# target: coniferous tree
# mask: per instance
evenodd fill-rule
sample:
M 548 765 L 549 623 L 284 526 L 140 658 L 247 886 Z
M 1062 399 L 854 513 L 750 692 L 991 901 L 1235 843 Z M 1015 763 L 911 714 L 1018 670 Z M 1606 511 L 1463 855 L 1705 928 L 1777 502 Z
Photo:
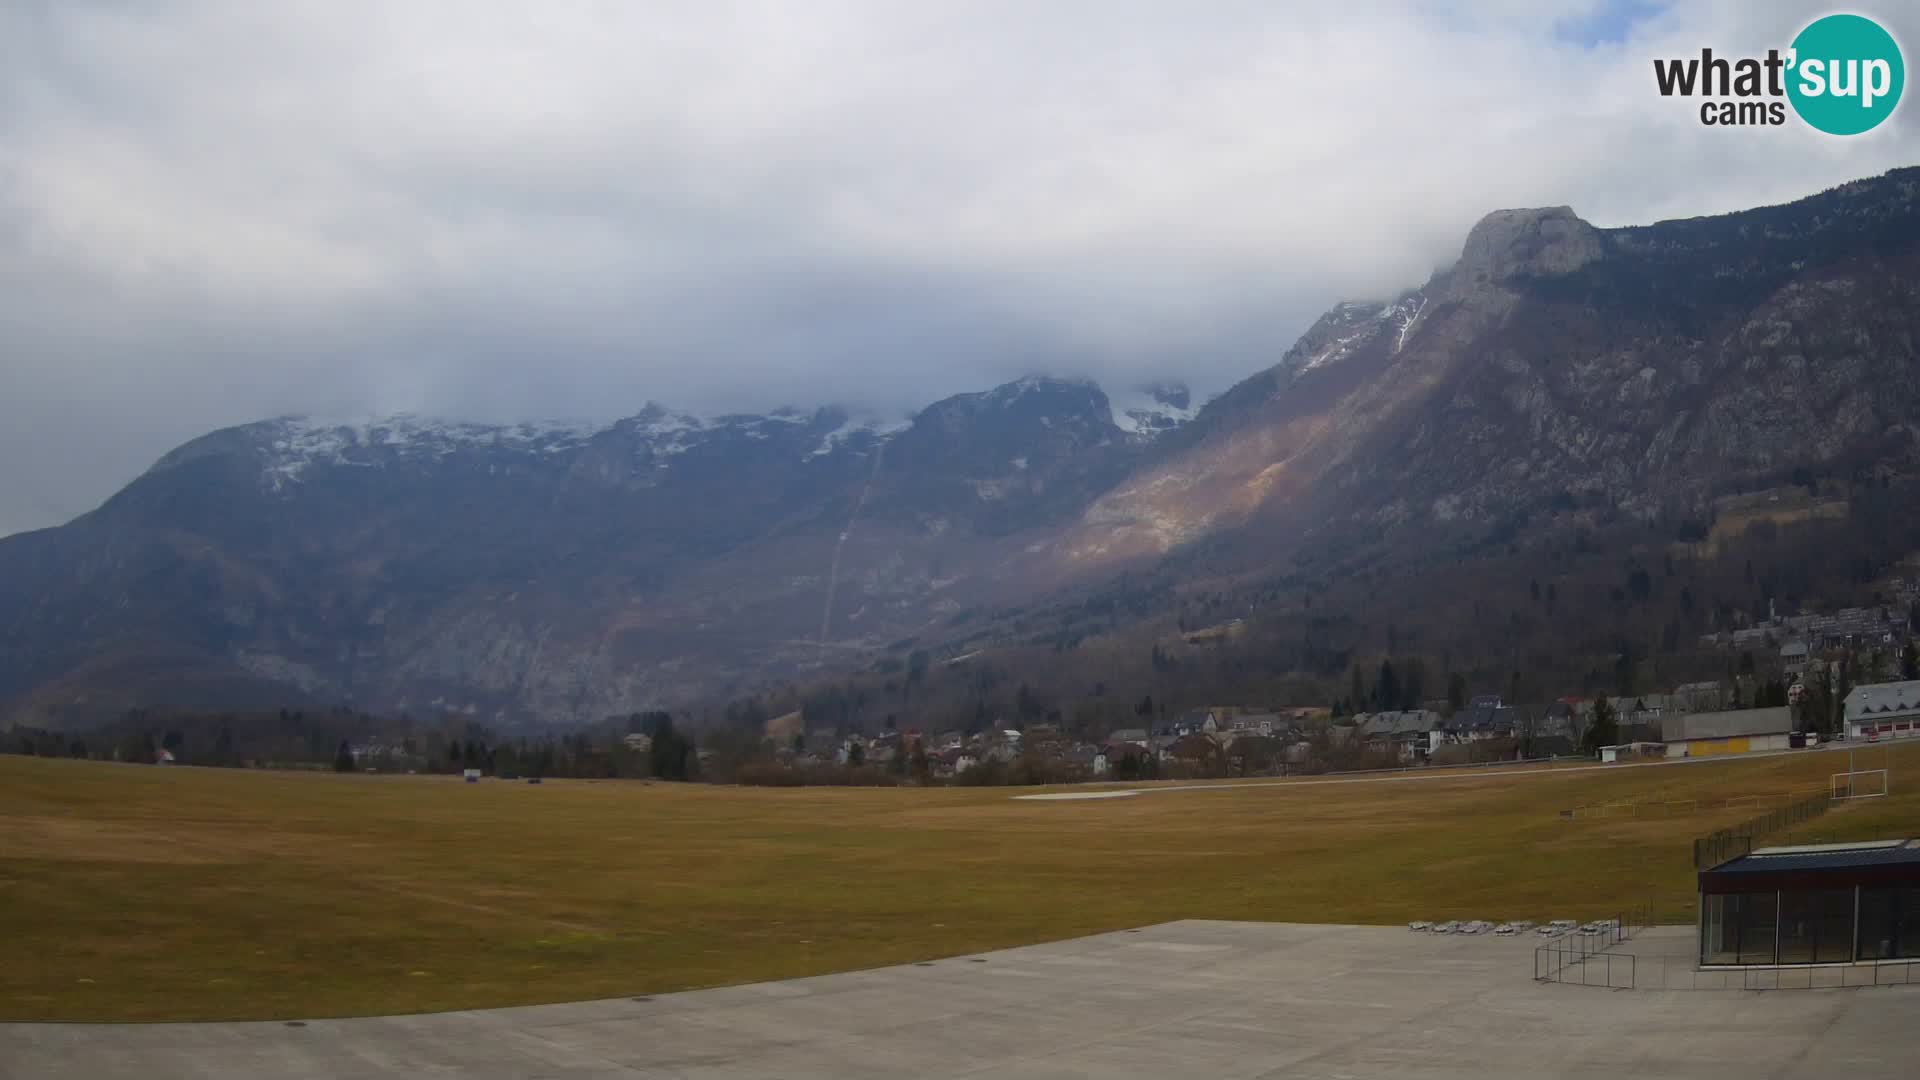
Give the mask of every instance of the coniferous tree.
M 1618 737 L 1617 713 L 1604 695 L 1595 699 L 1591 720 L 1582 741 L 1584 750 L 1591 754 L 1597 754 L 1601 746 L 1616 745 Z

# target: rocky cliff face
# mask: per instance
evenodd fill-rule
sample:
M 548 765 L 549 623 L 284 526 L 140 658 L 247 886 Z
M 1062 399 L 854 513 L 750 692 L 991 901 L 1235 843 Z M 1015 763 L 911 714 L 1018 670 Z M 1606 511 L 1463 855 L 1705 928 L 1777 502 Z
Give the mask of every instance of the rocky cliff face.
M 482 426 L 404 418 L 353 426 L 281 419 L 215 433 L 176 450 L 95 512 L 63 528 L 0 540 L 0 698 L 13 717 L 79 721 L 138 702 L 278 704 L 294 696 L 390 709 L 470 711 L 490 718 L 564 721 L 730 693 L 863 663 L 888 645 L 939 643 L 997 604 L 1042 604 L 1052 590 L 1153 564 L 1177 575 L 1199 551 L 1234 550 L 1247 571 L 1285 561 L 1304 544 L 1449 530 L 1550 528 L 1553 509 L 1576 503 L 1654 519 L 1695 515 L 1713 494 L 1763 483 L 1809 463 L 1920 468 L 1920 170 L 1904 170 L 1776 208 L 1633 228 L 1596 230 L 1565 208 L 1495 212 L 1471 230 L 1457 264 L 1391 300 L 1336 306 L 1275 363 L 1196 411 L 1182 387 L 1147 387 L 1113 400 L 1093 384 L 1037 377 L 932 404 L 907 423 L 884 423 L 834 410 L 696 419 L 654 405 L 610 427 Z
M 1341 304 L 1323 316 L 1277 364 L 1223 395 L 1168 444 L 1170 452 L 1093 503 L 1063 548 L 1068 561 L 1170 553 L 1204 536 L 1251 527 L 1275 545 L 1283 536 L 1523 520 L 1533 511 L 1577 497 L 1643 516 L 1700 514 L 1711 494 L 1783 475 L 1793 466 L 1856 458 L 1908 469 L 1920 458 L 1920 360 L 1920 170 L 1904 170 L 1790 204 L 1725 216 L 1614 230 L 1598 230 L 1563 208 L 1496 212 L 1472 229 L 1457 264 L 1392 301 Z
M 1920 447 L 1920 375 L 1914 343 L 1920 332 L 1920 217 L 1915 175 L 1908 171 L 1794 204 L 1726 217 L 1605 231 L 1556 224 L 1559 239 L 1502 236 L 1509 257 L 1492 259 L 1486 279 L 1501 295 L 1462 293 L 1462 304 L 1484 308 L 1474 333 L 1436 354 L 1428 392 L 1409 399 L 1394 423 L 1379 426 L 1330 464 L 1325 491 L 1381 493 L 1355 515 L 1380 522 L 1464 518 L 1490 522 L 1571 494 L 1640 515 L 1703 513 L 1710 494 L 1783 477 L 1789 468 L 1853 458 L 1910 468 Z M 1449 288 L 1476 262 L 1472 242 Z

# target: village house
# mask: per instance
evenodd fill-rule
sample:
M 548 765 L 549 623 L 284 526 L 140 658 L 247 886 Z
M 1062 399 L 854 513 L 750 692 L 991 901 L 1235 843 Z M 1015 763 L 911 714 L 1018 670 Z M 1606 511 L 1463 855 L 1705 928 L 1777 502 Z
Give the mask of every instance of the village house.
M 1377 750 L 1392 750 L 1405 762 L 1425 761 L 1446 738 L 1439 714 L 1422 709 L 1356 715 L 1352 729 L 1355 736 L 1365 739 L 1369 746 Z
M 1856 686 L 1850 691 L 1844 702 L 1844 727 L 1847 740 L 1878 741 L 1899 738 L 1920 737 L 1920 680 Z
M 1220 729 L 1212 711 L 1205 709 L 1193 709 L 1180 714 L 1171 725 L 1171 734 L 1175 736 L 1204 733 L 1212 733 Z
M 1270 737 L 1282 728 L 1282 721 L 1279 715 L 1270 712 L 1236 714 L 1226 720 L 1227 731 L 1238 734 L 1252 734 Z
M 1780 660 L 1784 672 L 1791 676 L 1801 675 L 1806 670 L 1810 657 L 1810 650 L 1807 642 L 1802 639 L 1787 641 L 1780 649 Z
M 1550 756 L 1569 755 L 1576 752 L 1585 729 L 1582 719 L 1574 704 L 1563 700 L 1549 704 L 1528 730 L 1524 752 L 1529 756 Z
M 1514 732 L 1514 711 L 1496 695 L 1483 695 L 1474 698 L 1471 704 L 1457 712 L 1444 723 L 1444 729 L 1451 740 L 1458 742 L 1473 742 L 1502 737 L 1510 737 Z
M 1221 759 L 1221 746 L 1216 740 L 1203 733 L 1192 733 L 1178 737 L 1163 753 L 1162 759 L 1180 762 L 1194 767 L 1205 767 Z
M 1680 703 L 1680 709 L 1691 712 L 1708 712 L 1722 710 L 1726 705 L 1724 689 L 1718 681 L 1704 681 L 1679 685 L 1671 696 Z

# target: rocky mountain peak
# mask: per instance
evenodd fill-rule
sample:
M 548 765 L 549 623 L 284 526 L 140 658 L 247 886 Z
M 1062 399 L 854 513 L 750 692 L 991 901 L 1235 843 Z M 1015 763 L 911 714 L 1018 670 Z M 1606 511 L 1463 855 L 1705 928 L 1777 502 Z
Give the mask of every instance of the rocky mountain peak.
M 1572 273 L 1603 256 L 1601 232 L 1577 216 L 1569 206 L 1543 208 L 1502 210 L 1489 213 L 1471 229 L 1453 273 L 1461 284 L 1499 283 L 1518 277 L 1554 277 Z

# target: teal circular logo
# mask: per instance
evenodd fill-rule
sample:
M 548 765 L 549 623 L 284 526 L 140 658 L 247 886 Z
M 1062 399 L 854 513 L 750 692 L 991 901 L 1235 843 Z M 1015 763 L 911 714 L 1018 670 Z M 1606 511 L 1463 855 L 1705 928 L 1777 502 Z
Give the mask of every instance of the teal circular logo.
M 1794 109 L 1805 122 L 1824 133 L 1843 136 L 1863 133 L 1879 125 L 1895 110 L 1904 86 L 1904 61 L 1895 38 L 1873 20 L 1854 14 L 1833 14 L 1811 22 L 1793 39 L 1787 95 Z

